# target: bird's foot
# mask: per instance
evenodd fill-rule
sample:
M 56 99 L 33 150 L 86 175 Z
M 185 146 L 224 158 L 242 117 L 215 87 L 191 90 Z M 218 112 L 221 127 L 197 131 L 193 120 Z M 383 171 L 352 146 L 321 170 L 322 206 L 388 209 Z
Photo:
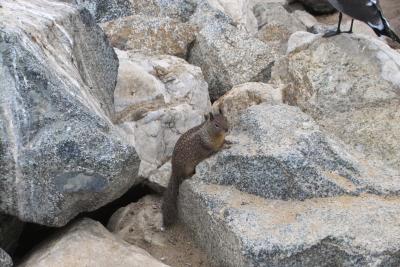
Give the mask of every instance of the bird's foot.
M 324 34 L 323 37 L 326 38 L 332 37 L 338 35 L 342 33 L 343 32 L 339 31 L 335 30 L 336 31 L 329 31 Z

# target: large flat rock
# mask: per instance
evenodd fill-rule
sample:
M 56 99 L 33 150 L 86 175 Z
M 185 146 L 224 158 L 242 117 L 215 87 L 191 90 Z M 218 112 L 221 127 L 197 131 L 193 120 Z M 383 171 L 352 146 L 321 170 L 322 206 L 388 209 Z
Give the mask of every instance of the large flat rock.
M 301 199 L 336 196 L 345 194 L 354 195 L 364 192 L 371 192 L 381 195 L 398 195 L 400 191 L 400 183 L 398 172 L 369 161 L 338 140 L 323 132 L 313 119 L 298 108 L 286 105 L 273 105 L 268 102 L 253 106 L 244 111 L 227 138 L 234 143 L 229 149 L 225 149 L 198 165 L 196 171 L 196 177 L 206 182 L 224 185 L 231 185 L 242 191 L 267 198 L 278 199 Z
M 117 78 L 118 60 L 101 29 L 87 10 L 75 8 L 71 5 L 55 1 L 8 1 L 2 1 L 0 28 L 0 152 L 0 208 L 1 212 L 19 217 L 22 221 L 26 221 L 55 226 L 63 225 L 80 212 L 93 210 L 120 196 L 133 185 L 139 181 L 137 177 L 139 161 L 133 146 L 126 142 L 120 131 L 114 127 L 110 119 L 114 113 L 113 96 Z
M 130 267 L 142 267 L 146 266 L 153 267 L 168 267 L 166 265 L 152 257 L 149 253 L 142 249 L 126 242 L 107 231 L 107 229 L 98 222 L 86 218 L 71 225 L 59 233 L 51 239 L 44 241 L 40 246 L 33 250 L 19 266 L 24 267 L 47 267 L 52 266 L 69 267 L 73 266 L 78 267 L 107 267 L 111 266 Z
M 181 218 L 192 231 L 197 240 L 207 252 L 217 266 L 386 266 L 398 266 L 400 262 L 400 227 L 398 220 L 400 213 L 400 201 L 399 197 L 387 198 L 365 194 L 358 197 L 346 196 L 298 201 L 268 200 L 238 191 L 232 187 L 208 185 L 196 180 L 188 180 L 180 187 L 180 197 L 179 201 Z
M 134 15 L 125 17 L 104 23 L 101 25 L 108 37 L 112 45 L 122 50 L 132 50 L 139 52 L 150 54 L 165 54 L 178 56 L 186 59 L 188 48 L 193 41 L 194 41 L 197 28 L 189 22 L 182 22 L 178 19 L 163 17 L 153 17 L 142 15 Z
M 309 114 L 327 131 L 332 133 L 359 152 L 365 155 L 371 160 L 379 161 L 391 168 L 400 170 L 400 145 L 398 137 L 400 133 L 400 110 L 398 109 L 400 101 L 400 54 L 378 39 L 362 35 L 350 35 L 346 34 L 327 39 L 317 35 L 301 33 L 294 33 L 289 41 L 290 50 L 285 60 L 276 65 L 273 76 L 273 80 L 288 85 L 284 93 L 284 101 L 292 105 L 296 105 Z

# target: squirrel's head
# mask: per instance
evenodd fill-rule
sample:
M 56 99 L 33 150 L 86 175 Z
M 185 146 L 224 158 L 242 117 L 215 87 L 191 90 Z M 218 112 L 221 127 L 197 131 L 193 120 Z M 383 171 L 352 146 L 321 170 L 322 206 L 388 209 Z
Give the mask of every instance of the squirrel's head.
M 214 115 L 214 114 L 210 112 L 209 114 L 205 116 L 206 118 L 207 128 L 210 134 L 218 135 L 218 134 L 222 133 L 226 133 L 229 129 L 228 121 L 227 120 L 222 113 L 222 111 L 220 108 L 219 113 L 219 114 Z

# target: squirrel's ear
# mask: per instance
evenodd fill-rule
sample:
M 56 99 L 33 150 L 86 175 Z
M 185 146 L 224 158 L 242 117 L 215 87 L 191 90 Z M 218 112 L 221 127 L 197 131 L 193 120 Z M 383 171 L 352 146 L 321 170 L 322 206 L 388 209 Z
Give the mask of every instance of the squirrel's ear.
M 214 120 L 214 116 L 212 112 L 209 113 L 209 118 L 210 120 Z

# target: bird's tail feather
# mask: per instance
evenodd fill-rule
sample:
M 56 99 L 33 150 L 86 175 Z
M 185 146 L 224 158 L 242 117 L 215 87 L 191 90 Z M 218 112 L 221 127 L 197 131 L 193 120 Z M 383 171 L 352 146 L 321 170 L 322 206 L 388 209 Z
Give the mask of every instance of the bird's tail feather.
M 389 28 L 385 29 L 385 33 L 387 34 L 384 34 L 400 44 L 400 38 L 392 29 L 388 27 Z
M 380 9 L 379 11 L 379 15 L 380 15 L 384 25 L 384 29 L 383 30 L 379 30 L 375 29 L 375 33 L 376 32 L 378 36 L 383 35 L 384 35 L 399 43 L 400 45 L 400 38 L 391 28 L 388 22 L 384 16 L 383 15 Z

